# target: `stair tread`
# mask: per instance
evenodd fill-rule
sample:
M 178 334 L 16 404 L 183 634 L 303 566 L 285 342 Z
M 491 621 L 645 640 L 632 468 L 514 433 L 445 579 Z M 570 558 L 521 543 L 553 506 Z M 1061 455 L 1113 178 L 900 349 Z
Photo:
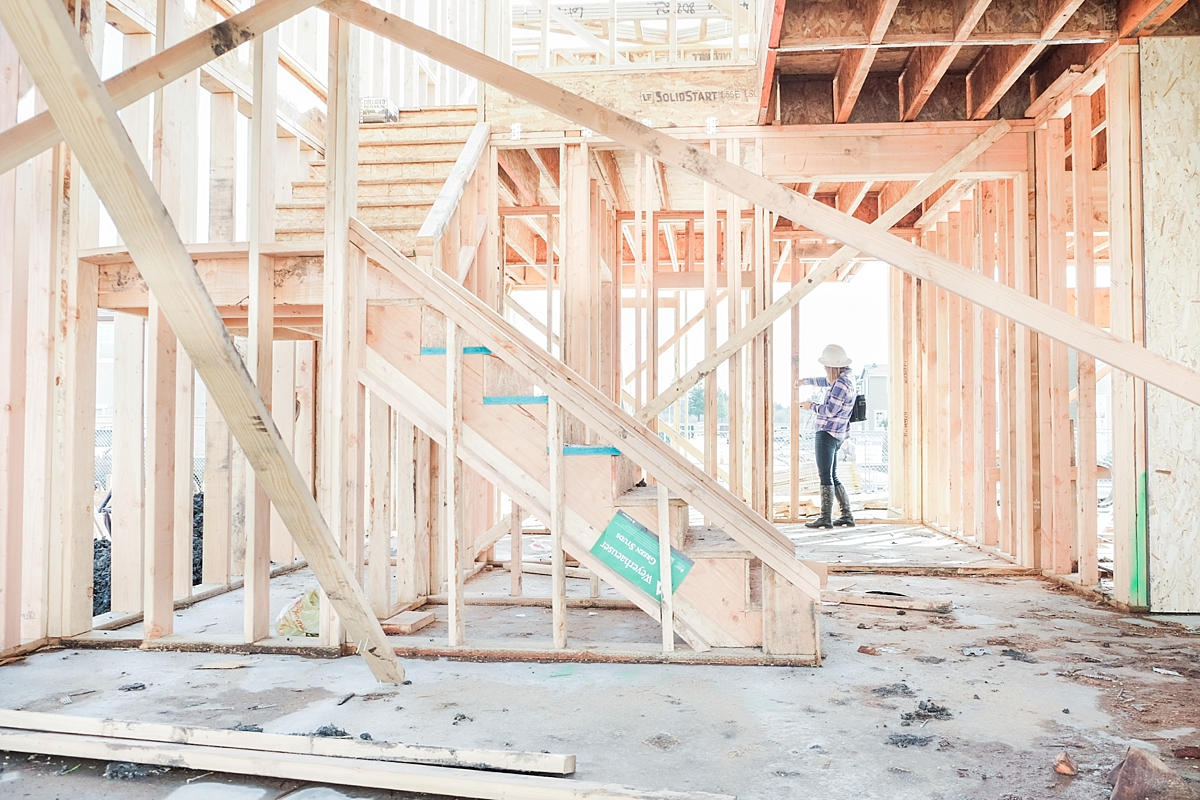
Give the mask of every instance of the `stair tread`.
M 734 539 L 720 527 L 710 526 L 692 526 L 685 535 L 682 551 L 690 556 L 725 558 L 754 558 L 753 554 L 743 545 Z
M 416 156 L 414 157 L 407 157 L 402 160 L 396 158 L 374 159 L 360 159 L 356 162 L 360 165 L 401 165 L 417 163 L 444 163 L 453 165 L 457 161 L 457 157 L 439 156 Z M 327 164 L 324 160 L 309 161 L 309 166 L 322 167 Z
M 615 499 L 614 504 L 618 507 L 652 507 L 657 505 L 658 499 L 658 493 L 657 486 L 636 486 Z M 669 505 L 677 507 L 686 506 L 686 501 L 676 494 L 669 491 L 668 496 Z
M 407 177 L 405 178 L 379 179 L 359 179 L 358 186 L 414 185 L 419 184 L 436 184 L 440 187 L 446 179 L 434 177 Z M 326 185 L 326 180 L 296 180 L 291 182 L 293 186 L 317 187 Z
M 431 206 L 436 201 L 437 194 L 426 197 L 377 198 L 361 199 L 357 202 L 358 208 L 374 208 L 400 206 Z M 312 209 L 325 207 L 325 200 L 293 200 L 276 203 L 276 209 Z

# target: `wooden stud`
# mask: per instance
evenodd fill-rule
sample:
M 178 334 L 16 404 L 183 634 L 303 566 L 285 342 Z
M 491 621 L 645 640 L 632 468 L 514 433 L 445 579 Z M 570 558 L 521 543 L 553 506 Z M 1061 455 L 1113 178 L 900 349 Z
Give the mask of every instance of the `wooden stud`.
M 278 30 L 266 31 L 253 41 L 251 54 L 253 103 L 248 147 L 249 173 L 249 209 L 247 219 L 249 290 L 247 367 L 268 410 L 272 409 L 273 347 L 275 300 L 273 259 L 262 254 L 262 246 L 275 240 L 275 225 L 277 84 L 279 41 Z M 246 555 L 244 601 L 244 636 L 247 644 L 266 637 L 270 634 L 271 517 L 269 500 L 263 484 L 255 475 L 248 473 L 246 491 Z M 291 418 L 289 407 L 285 412 Z
M 981 469 L 977 459 L 976 437 L 980 429 L 977 415 L 980 374 L 979 365 L 981 356 L 977 351 L 977 334 L 974 323 L 976 305 L 964 300 L 959 304 L 960 352 L 961 361 L 960 382 L 961 436 L 959 440 L 961 449 L 961 530 L 964 536 L 974 537 L 976 524 L 975 495 L 976 471 L 987 471 L 986 465 Z M 976 221 L 975 208 L 979 190 L 976 186 L 975 198 L 964 200 L 960 205 L 960 236 L 959 259 L 964 268 L 978 272 L 975 249 L 976 235 Z
M 522 585 L 522 574 L 523 543 L 522 534 L 523 512 L 513 499 L 509 521 L 510 525 L 510 560 L 509 564 L 510 578 L 510 595 L 516 597 L 521 596 L 523 592 Z
M 145 571 L 143 609 L 144 639 L 154 639 L 173 633 L 174 615 L 173 593 L 174 551 L 173 527 L 174 523 L 173 490 L 176 464 L 174 449 L 177 342 L 165 316 L 152 295 L 147 331 L 146 384 L 147 388 L 146 451 L 145 543 L 143 549 Z
M 413 604 L 427 587 L 422 573 L 427 574 L 418 555 L 417 449 L 415 427 L 409 419 L 397 412 L 394 421 L 395 442 L 394 451 L 394 487 L 393 508 L 397 535 L 396 544 L 396 601 L 401 605 Z M 426 468 L 424 475 L 429 476 Z
M 718 242 L 717 233 L 718 228 L 716 188 L 714 184 L 706 182 L 703 189 L 704 230 L 703 235 L 703 260 L 705 311 L 705 353 L 713 353 L 717 347 L 717 311 L 716 306 Z M 704 378 L 704 437 L 705 471 L 711 476 L 716 476 L 718 460 L 717 377 L 715 371 L 710 371 Z M 645 407 L 639 412 L 638 421 L 648 420 L 659 415 L 648 411 Z M 709 142 L 709 152 L 715 156 L 717 144 L 715 140 Z M 737 302 L 736 298 L 730 297 L 729 303 Z
M 462 380 L 462 337 L 456 324 L 447 317 L 446 324 L 446 432 L 445 445 L 442 450 L 442 465 L 444 508 L 442 533 L 445 550 L 444 562 L 448 597 L 448 642 L 450 646 L 462 645 L 465 640 L 465 627 L 463 594 L 464 506 L 462 467 L 459 452 L 461 442 L 463 397 Z
M 976 407 L 978 411 L 976 450 L 979 465 L 975 477 L 976 542 L 986 546 L 998 545 L 997 484 L 999 475 L 997 420 L 997 330 L 995 313 L 975 306 L 975 362 L 978 366 L 976 386 Z M 976 204 L 976 213 L 980 227 L 977 269 L 988 278 L 996 279 L 997 191 L 995 181 L 981 182 Z
M 367 593 L 376 616 L 383 620 L 392 615 L 392 533 L 389 478 L 391 463 L 390 409 L 386 402 L 375 393 L 368 393 L 367 435 L 368 481 L 367 487 L 369 552 L 367 574 Z
M 1077 416 L 1075 433 L 1078 444 L 1076 463 L 1076 498 L 1077 510 L 1075 551 L 1080 582 L 1082 586 L 1095 586 L 1099 579 L 1097 560 L 1097 453 L 1096 430 L 1097 412 L 1095 359 L 1085 353 L 1077 353 Z M 1092 142 L 1092 98 L 1086 95 L 1075 95 L 1071 102 L 1073 170 L 1073 189 L 1076 308 L 1077 317 L 1095 325 L 1095 282 L 1091 154 Z
M 563 409 L 555 399 L 551 398 L 548 404 L 547 425 L 548 435 L 550 514 L 549 524 L 551 540 L 551 595 L 552 623 L 554 646 L 559 649 L 565 649 L 568 643 L 565 625 L 566 607 L 565 597 L 566 589 L 565 557 L 563 543 L 566 526 L 565 470 L 564 445 L 564 419 Z
M 296 381 L 297 341 L 274 341 L 273 346 L 272 364 L 273 372 L 271 383 L 272 405 L 281 436 L 295 457 L 296 449 L 296 410 L 297 400 Z M 270 561 L 276 564 L 290 564 L 295 560 L 294 543 L 277 509 L 272 507 L 270 517 Z
M 113 425 L 113 466 L 111 488 L 113 494 L 111 550 L 111 611 L 115 613 L 135 613 L 142 610 L 145 491 L 145 422 L 144 395 L 145 322 L 139 316 L 117 313 L 114 320 Z
M 943 468 L 947 483 L 949 501 L 947 527 L 960 532 L 964 530 L 964 491 L 966 472 L 968 468 L 964 443 L 966 428 L 964 414 L 967 360 L 965 356 L 966 343 L 963 338 L 962 320 L 964 303 L 958 296 L 948 293 L 946 299 L 946 326 L 945 339 L 949 361 L 947 368 L 948 407 L 949 411 L 947 443 Z M 946 256 L 952 261 L 961 264 L 964 259 L 961 250 L 963 221 L 961 211 L 948 214 L 946 234 Z
M 1135 48 L 1117 54 L 1106 73 L 1110 246 L 1110 262 L 1112 270 L 1111 326 L 1114 336 L 1135 343 L 1143 337 L 1138 308 L 1140 277 L 1142 271 L 1141 248 L 1142 235 L 1139 58 Z M 1144 450 L 1145 417 L 1141 406 L 1145 389 L 1133 375 L 1117 367 L 1112 373 L 1113 493 L 1114 566 L 1113 570 L 1114 598 L 1124 604 L 1145 607 L 1149 599 L 1146 570 L 1145 520 L 1140 510 L 1145 485 Z
M 175 597 L 190 597 L 192 592 L 193 566 L 193 500 L 195 487 L 194 478 L 195 374 L 190 360 L 184 350 L 178 348 L 177 355 L 175 398 L 175 477 L 173 518 L 174 548 L 173 590 Z
M 669 496 L 667 485 L 659 480 L 657 487 L 658 534 L 659 546 L 658 559 L 660 568 L 658 577 L 661 596 L 661 621 L 663 652 L 670 652 L 674 651 L 674 616 L 672 596 L 673 579 L 672 572 L 672 560 L 670 538 L 670 519 Z
M 1034 412 L 1035 393 L 1034 374 L 1037 354 L 1033 331 L 1019 323 L 1014 326 L 1016 331 L 1015 360 L 1015 391 L 1014 434 L 1016 471 L 1014 484 L 1018 492 L 1016 528 L 1016 546 L 1013 554 L 1021 565 L 1032 567 L 1041 562 L 1037 544 L 1037 523 L 1035 508 L 1040 477 L 1035 458 L 1034 444 L 1037 422 Z M 1034 206 L 1034 189 L 1027 175 L 1023 173 L 1014 177 L 1011 184 L 1011 224 L 1013 248 L 1011 259 L 1014 276 L 1014 289 L 1028 295 L 1034 292 L 1035 266 L 1031 244 L 1031 219 Z
M 24 475 L 27 321 L 29 286 L 25 264 L 18 264 L 17 240 L 19 227 L 17 174 L 11 172 L 0 175 L 0 455 L 0 572 L 0 653 L 15 649 L 21 645 L 22 555 L 24 531 Z M 0 125 L 6 128 L 16 124 L 20 94 L 20 62 L 17 50 L 5 32 L 0 28 Z

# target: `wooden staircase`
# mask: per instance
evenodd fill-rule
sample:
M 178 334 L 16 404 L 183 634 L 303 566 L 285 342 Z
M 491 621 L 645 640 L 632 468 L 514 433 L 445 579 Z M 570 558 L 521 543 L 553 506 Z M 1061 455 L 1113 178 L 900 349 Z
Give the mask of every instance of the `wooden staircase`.
M 399 122 L 361 125 L 359 129 L 358 218 L 402 253 L 410 257 L 415 255 L 417 233 L 452 169 L 477 121 L 477 109 L 473 106 L 403 111 Z M 324 238 L 325 161 L 310 162 L 308 179 L 293 182 L 291 201 L 277 203 L 276 239 L 283 242 L 320 240 Z
M 670 502 L 670 544 L 694 562 L 690 573 L 674 595 L 675 631 L 697 652 L 726 648 L 756 648 L 762 663 L 820 663 L 817 609 L 820 578 L 796 559 L 793 544 L 715 482 L 684 480 Z M 570 414 L 573 400 L 555 393 L 555 388 L 497 355 L 464 325 L 467 335 L 463 353 L 463 426 L 459 452 L 465 463 L 537 517 L 549 520 L 549 464 L 545 394 L 553 394 Z M 436 441 L 444 441 L 446 381 L 444 314 L 470 319 L 465 310 L 440 301 L 429 282 L 445 282 L 447 291 L 469 296 L 442 273 L 428 273 L 384 244 L 357 222 L 352 229 L 371 261 L 385 267 L 410 293 L 410 303 L 367 304 L 365 356 L 359 379 Z M 653 533 L 657 528 L 657 489 L 637 485 L 640 464 L 650 472 L 663 472 L 626 451 L 626 445 L 575 418 L 567 436 L 581 454 L 566 458 L 566 527 L 563 539 L 566 552 L 655 619 L 661 619 L 658 601 L 603 563 L 591 550 L 616 513 L 623 511 Z M 511 331 L 501 349 L 526 348 L 531 358 L 550 359 L 490 309 L 478 307 L 469 312 L 489 315 L 488 324 Z M 688 477 L 699 471 L 647 430 L 643 441 Z M 719 524 L 693 524 L 691 502 L 697 502 L 712 515 L 714 508 L 731 509 L 721 514 L 737 528 L 731 532 Z M 612 424 L 641 427 L 611 403 Z M 565 374 L 570 371 L 556 361 L 550 367 Z M 721 492 L 721 505 L 710 502 Z

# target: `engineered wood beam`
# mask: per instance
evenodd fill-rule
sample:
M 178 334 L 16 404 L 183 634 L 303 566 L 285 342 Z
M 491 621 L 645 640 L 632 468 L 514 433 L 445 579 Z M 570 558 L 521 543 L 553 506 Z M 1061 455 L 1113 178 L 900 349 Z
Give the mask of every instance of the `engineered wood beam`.
M 1147 36 L 1152 34 L 1167 21 L 1185 4 L 1187 0 L 1120 0 L 1117 5 L 1117 31 L 1119 38 L 1127 38 L 1137 36 Z
M 160 89 L 303 11 L 317 4 L 317 0 L 265 0 L 247 10 L 192 36 L 109 79 L 103 85 L 118 108 L 123 108 Z M 48 110 L 0 133 L 0 175 L 62 140 L 62 135 Z
M 174 330 L 178 334 L 256 472 L 267 487 L 327 595 L 362 649 L 377 679 L 398 683 L 404 675 L 348 564 L 334 549 L 330 532 L 252 382 L 194 268 L 190 258 L 116 114 L 115 109 L 64 9 L 56 0 L 6 0 L 0 4 L 0 16 L 75 153 L 91 179 Z
M 849 119 L 878 50 L 877 46 L 843 51 L 833 81 L 834 123 L 846 123 Z M 900 0 L 873 0 L 863 14 L 867 29 L 868 41 L 872 44 L 881 43 Z
M 982 119 L 990 112 L 1009 89 L 1045 49 L 1053 38 L 1082 4 L 1083 0 L 1043 0 L 1039 3 L 1042 26 L 1039 42 L 1012 46 L 990 46 L 967 75 L 966 102 L 968 119 Z

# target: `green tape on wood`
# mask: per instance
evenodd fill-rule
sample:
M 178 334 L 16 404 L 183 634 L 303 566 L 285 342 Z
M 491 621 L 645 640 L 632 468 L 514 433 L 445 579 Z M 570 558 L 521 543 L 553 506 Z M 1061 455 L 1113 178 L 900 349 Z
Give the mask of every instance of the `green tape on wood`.
M 591 549 L 591 553 L 654 599 L 661 601 L 661 592 L 658 537 L 622 511 L 618 511 Z M 676 591 L 691 570 L 693 561 L 671 547 L 672 594 Z

